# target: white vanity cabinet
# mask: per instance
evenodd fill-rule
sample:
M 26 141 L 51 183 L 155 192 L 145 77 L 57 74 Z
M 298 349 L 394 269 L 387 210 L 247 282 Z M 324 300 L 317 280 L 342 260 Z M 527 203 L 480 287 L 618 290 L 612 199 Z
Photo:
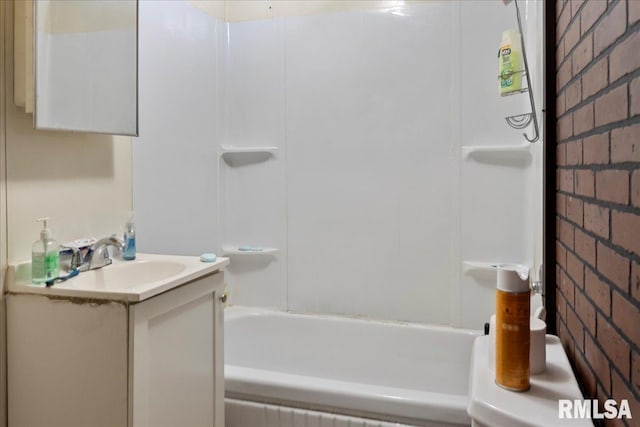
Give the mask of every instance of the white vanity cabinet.
M 8 385 L 8 420 L 10 426 L 109 426 L 150 427 L 173 426 L 224 426 L 223 308 L 221 303 L 223 288 L 223 272 L 218 270 L 143 300 L 134 302 L 123 299 L 96 299 L 81 297 L 12 292 L 7 295 Z

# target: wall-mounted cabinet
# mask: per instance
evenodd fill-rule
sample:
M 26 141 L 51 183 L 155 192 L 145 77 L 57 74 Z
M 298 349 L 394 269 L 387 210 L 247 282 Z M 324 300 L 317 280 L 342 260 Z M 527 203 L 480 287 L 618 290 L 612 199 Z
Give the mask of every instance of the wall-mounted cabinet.
M 62 130 L 123 135 L 138 135 L 137 27 L 138 15 L 137 0 L 110 1 L 106 0 L 78 1 L 68 0 L 16 1 L 14 21 L 15 54 L 15 69 L 14 96 L 16 105 L 24 107 L 26 113 L 34 113 L 34 128 L 39 129 Z

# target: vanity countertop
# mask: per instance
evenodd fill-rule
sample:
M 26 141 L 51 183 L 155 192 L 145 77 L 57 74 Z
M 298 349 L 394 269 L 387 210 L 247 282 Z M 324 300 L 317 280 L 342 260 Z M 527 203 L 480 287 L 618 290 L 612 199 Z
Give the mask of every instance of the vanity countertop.
M 49 287 L 32 285 L 30 281 L 30 262 L 9 267 L 7 277 L 7 292 L 13 294 L 34 294 L 54 297 L 120 301 L 136 303 L 216 272 L 229 264 L 228 258 L 219 258 L 214 262 L 202 262 L 199 257 L 166 255 L 138 253 L 134 261 L 125 261 L 114 259 L 111 265 L 98 269 L 82 272 L 77 276 Z

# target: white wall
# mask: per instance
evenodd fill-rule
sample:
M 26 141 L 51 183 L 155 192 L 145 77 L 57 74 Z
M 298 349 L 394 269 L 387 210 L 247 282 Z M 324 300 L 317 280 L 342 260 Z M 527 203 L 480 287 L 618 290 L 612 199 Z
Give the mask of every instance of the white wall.
M 217 246 L 217 150 L 218 132 L 216 43 L 219 21 L 187 2 L 146 0 L 139 3 L 139 125 L 140 137 L 134 139 L 133 149 L 134 167 L 134 190 L 138 250 L 142 252 L 159 252 L 192 255 L 215 251 Z
M 12 264 L 30 260 L 31 246 L 39 237 L 41 225 L 34 220 L 47 215 L 51 218 L 50 227 L 55 238 L 60 242 L 90 235 L 102 237 L 121 232 L 132 202 L 131 183 L 131 146 L 129 137 L 55 131 L 37 131 L 33 129 L 33 116 L 13 104 L 13 8 L 7 6 L 8 18 L 5 14 L 5 71 L 6 141 L 7 231 L 6 235 L 8 263 Z
M 38 217 L 51 216 L 50 226 L 56 239 L 61 242 L 88 235 L 102 237 L 121 232 L 132 202 L 131 183 L 131 149 L 130 138 L 104 135 L 34 131 L 33 117 L 14 105 L 13 1 L 0 3 L 0 46 L 2 77 L 0 93 L 0 188 L 0 299 L 4 292 L 4 276 L 7 265 L 30 260 L 32 243 L 39 238 L 40 225 L 34 221 Z M 6 422 L 5 367 L 4 302 L 0 306 L 0 351 L 2 355 L 0 373 L 0 426 Z

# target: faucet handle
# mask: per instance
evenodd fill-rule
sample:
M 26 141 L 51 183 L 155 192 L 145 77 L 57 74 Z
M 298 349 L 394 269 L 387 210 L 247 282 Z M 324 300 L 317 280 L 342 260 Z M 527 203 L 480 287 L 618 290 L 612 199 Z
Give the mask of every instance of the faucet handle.
M 82 265 L 83 261 L 82 253 L 81 252 L 79 248 L 75 247 L 69 247 L 72 251 L 72 255 L 70 263 L 70 269 L 73 270 L 77 269 Z

